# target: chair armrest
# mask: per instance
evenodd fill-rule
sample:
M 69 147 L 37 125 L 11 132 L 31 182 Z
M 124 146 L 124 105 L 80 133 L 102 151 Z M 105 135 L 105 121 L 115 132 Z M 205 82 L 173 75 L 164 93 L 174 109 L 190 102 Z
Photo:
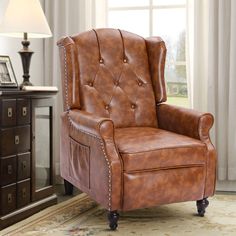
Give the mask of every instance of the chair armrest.
M 70 110 L 68 114 L 70 120 L 75 128 L 78 129 L 83 132 L 99 138 L 103 138 L 104 140 L 113 139 L 114 135 L 114 125 L 112 120 L 108 118 L 100 117 L 94 115 L 85 111 L 74 109 L 75 110 Z
M 213 125 L 214 121 L 212 114 L 208 113 L 202 113 L 195 110 L 183 108 L 176 106 L 165 104 L 159 104 L 157 108 L 158 110 L 158 124 L 159 128 L 174 132 L 180 134 L 188 136 L 205 142 L 209 140 L 209 131 Z
M 90 151 L 90 183 L 91 185 L 89 190 L 83 187 L 83 183 L 79 185 L 75 177 L 73 178 L 67 175 L 65 170 L 62 175 L 67 176 L 67 179 L 71 181 L 76 186 L 95 198 L 98 203 L 102 204 L 106 209 L 113 210 L 121 209 L 122 178 L 123 168 L 122 161 L 114 140 L 114 125 L 112 119 L 97 116 L 81 110 L 74 109 L 69 111 L 66 115 L 68 119 L 69 127 L 68 136 L 77 142 L 89 147 Z M 70 147 L 70 140 L 68 139 L 67 149 L 69 150 Z M 60 159 L 68 159 L 65 155 Z M 68 151 L 67 157 L 71 155 L 70 151 Z M 74 165 L 69 163 L 67 166 Z M 62 149 L 61 153 L 63 153 Z

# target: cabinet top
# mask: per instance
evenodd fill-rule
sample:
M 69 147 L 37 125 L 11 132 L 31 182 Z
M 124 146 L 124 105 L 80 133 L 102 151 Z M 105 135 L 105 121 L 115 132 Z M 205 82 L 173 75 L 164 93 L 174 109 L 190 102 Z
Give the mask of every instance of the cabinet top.
M 0 98 L 2 97 L 11 96 L 15 96 L 19 97 L 17 96 L 34 97 L 39 97 L 52 96 L 57 94 L 57 91 L 31 91 L 15 90 L 1 90 L 0 93 Z

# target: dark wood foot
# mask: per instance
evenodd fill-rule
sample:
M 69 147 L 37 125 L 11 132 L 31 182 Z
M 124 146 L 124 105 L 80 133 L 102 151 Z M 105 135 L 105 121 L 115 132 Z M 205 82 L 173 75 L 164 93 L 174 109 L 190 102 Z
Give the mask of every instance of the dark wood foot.
M 198 213 L 199 216 L 204 217 L 205 211 L 205 210 L 208 206 L 209 204 L 209 200 L 208 202 L 207 198 L 203 198 L 202 200 L 199 200 L 196 202 Z
M 65 193 L 67 195 L 72 195 L 73 193 L 73 185 L 71 183 L 64 179 L 64 183 Z
M 116 229 L 118 225 L 118 223 L 119 215 L 117 211 L 109 211 L 108 214 L 109 226 L 111 230 L 116 230 Z

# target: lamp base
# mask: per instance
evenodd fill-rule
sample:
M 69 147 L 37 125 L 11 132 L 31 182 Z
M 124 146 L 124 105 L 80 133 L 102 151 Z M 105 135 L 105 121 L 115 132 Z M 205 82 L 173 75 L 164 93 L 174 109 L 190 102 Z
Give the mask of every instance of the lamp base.
M 20 89 L 21 89 L 25 86 L 33 86 L 33 85 L 30 81 L 24 80 L 20 85 Z
M 18 53 L 20 54 L 22 62 L 23 70 L 24 74 L 23 75 L 23 81 L 19 88 L 22 88 L 24 86 L 30 86 L 34 85 L 29 81 L 30 76 L 29 73 L 30 64 L 32 55 L 34 53 L 33 51 L 29 49 L 30 42 L 28 40 L 27 33 L 24 33 L 24 40 L 22 42 L 23 47 Z

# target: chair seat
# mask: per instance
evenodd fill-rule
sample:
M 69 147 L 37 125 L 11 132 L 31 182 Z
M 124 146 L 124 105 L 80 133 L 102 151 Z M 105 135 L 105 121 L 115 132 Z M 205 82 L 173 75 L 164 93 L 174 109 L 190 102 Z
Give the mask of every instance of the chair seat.
M 115 142 L 123 160 L 124 167 L 124 171 L 128 172 L 137 171 L 142 171 L 154 169 L 165 169 L 187 167 L 205 165 L 206 163 L 206 155 L 207 149 L 204 143 L 198 140 L 171 132 L 156 128 L 146 127 L 131 127 L 127 128 L 117 128 L 115 131 Z

